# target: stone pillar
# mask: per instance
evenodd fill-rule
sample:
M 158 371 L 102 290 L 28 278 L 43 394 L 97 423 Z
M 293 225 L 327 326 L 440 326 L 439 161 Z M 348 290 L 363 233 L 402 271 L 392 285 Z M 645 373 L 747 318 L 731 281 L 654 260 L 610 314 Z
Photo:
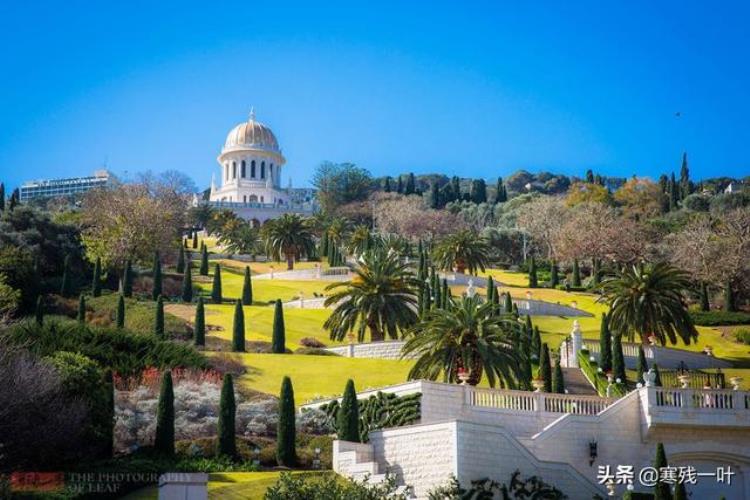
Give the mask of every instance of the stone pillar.
M 570 367 L 579 368 L 577 356 L 578 352 L 583 348 L 582 334 L 579 321 L 575 319 L 573 323 L 573 328 L 571 332 L 572 354 L 568 361 L 568 366 Z
M 202 473 L 167 473 L 159 476 L 159 485 L 158 496 L 159 500 L 208 500 L 208 495 L 207 490 L 208 474 Z

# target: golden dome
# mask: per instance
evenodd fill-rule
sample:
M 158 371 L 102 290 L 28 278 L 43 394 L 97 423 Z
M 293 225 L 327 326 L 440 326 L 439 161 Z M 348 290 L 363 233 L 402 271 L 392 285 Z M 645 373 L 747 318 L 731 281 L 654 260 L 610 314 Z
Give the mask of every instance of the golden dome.
M 281 154 L 277 139 L 269 127 L 255 120 L 255 115 L 252 111 L 249 120 L 239 124 L 228 133 L 222 153 L 237 150 L 264 150 Z

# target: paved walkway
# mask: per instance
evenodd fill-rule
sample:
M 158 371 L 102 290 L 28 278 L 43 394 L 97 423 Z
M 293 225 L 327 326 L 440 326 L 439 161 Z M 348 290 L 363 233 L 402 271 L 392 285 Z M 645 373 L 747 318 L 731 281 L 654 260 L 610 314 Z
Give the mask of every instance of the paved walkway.
M 563 376 L 565 383 L 565 387 L 568 391 L 569 394 L 586 395 L 597 395 L 596 390 L 591 385 L 582 373 L 580 369 L 576 368 L 562 368 L 563 372 Z

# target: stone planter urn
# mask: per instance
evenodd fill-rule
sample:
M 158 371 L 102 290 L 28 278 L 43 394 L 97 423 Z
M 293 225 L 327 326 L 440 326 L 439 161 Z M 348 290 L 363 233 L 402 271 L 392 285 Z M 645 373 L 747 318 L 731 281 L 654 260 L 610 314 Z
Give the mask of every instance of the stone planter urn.
M 733 386 L 733 390 L 738 390 L 740 389 L 740 385 L 744 378 L 736 376 L 730 378 L 730 382 Z
M 704 353 L 708 356 L 713 356 L 713 351 L 712 346 L 705 346 L 703 350 Z
M 467 381 L 469 380 L 470 376 L 470 372 L 464 369 L 459 369 L 458 372 L 458 378 L 461 382 L 460 386 L 461 385 L 467 385 Z
M 537 378 L 532 380 L 532 386 L 535 388 L 534 392 L 541 392 L 544 386 L 544 380 L 542 379 Z

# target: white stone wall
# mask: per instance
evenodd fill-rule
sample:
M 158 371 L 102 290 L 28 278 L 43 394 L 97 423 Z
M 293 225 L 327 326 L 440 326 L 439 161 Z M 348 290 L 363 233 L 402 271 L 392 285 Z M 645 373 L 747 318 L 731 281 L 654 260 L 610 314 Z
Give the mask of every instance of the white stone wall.
M 401 341 L 383 341 L 385 342 L 363 343 L 359 343 L 352 345 L 354 358 L 400 359 L 401 355 L 401 350 L 405 342 Z M 326 348 L 329 351 L 343 356 L 350 357 L 350 346 L 338 346 Z

